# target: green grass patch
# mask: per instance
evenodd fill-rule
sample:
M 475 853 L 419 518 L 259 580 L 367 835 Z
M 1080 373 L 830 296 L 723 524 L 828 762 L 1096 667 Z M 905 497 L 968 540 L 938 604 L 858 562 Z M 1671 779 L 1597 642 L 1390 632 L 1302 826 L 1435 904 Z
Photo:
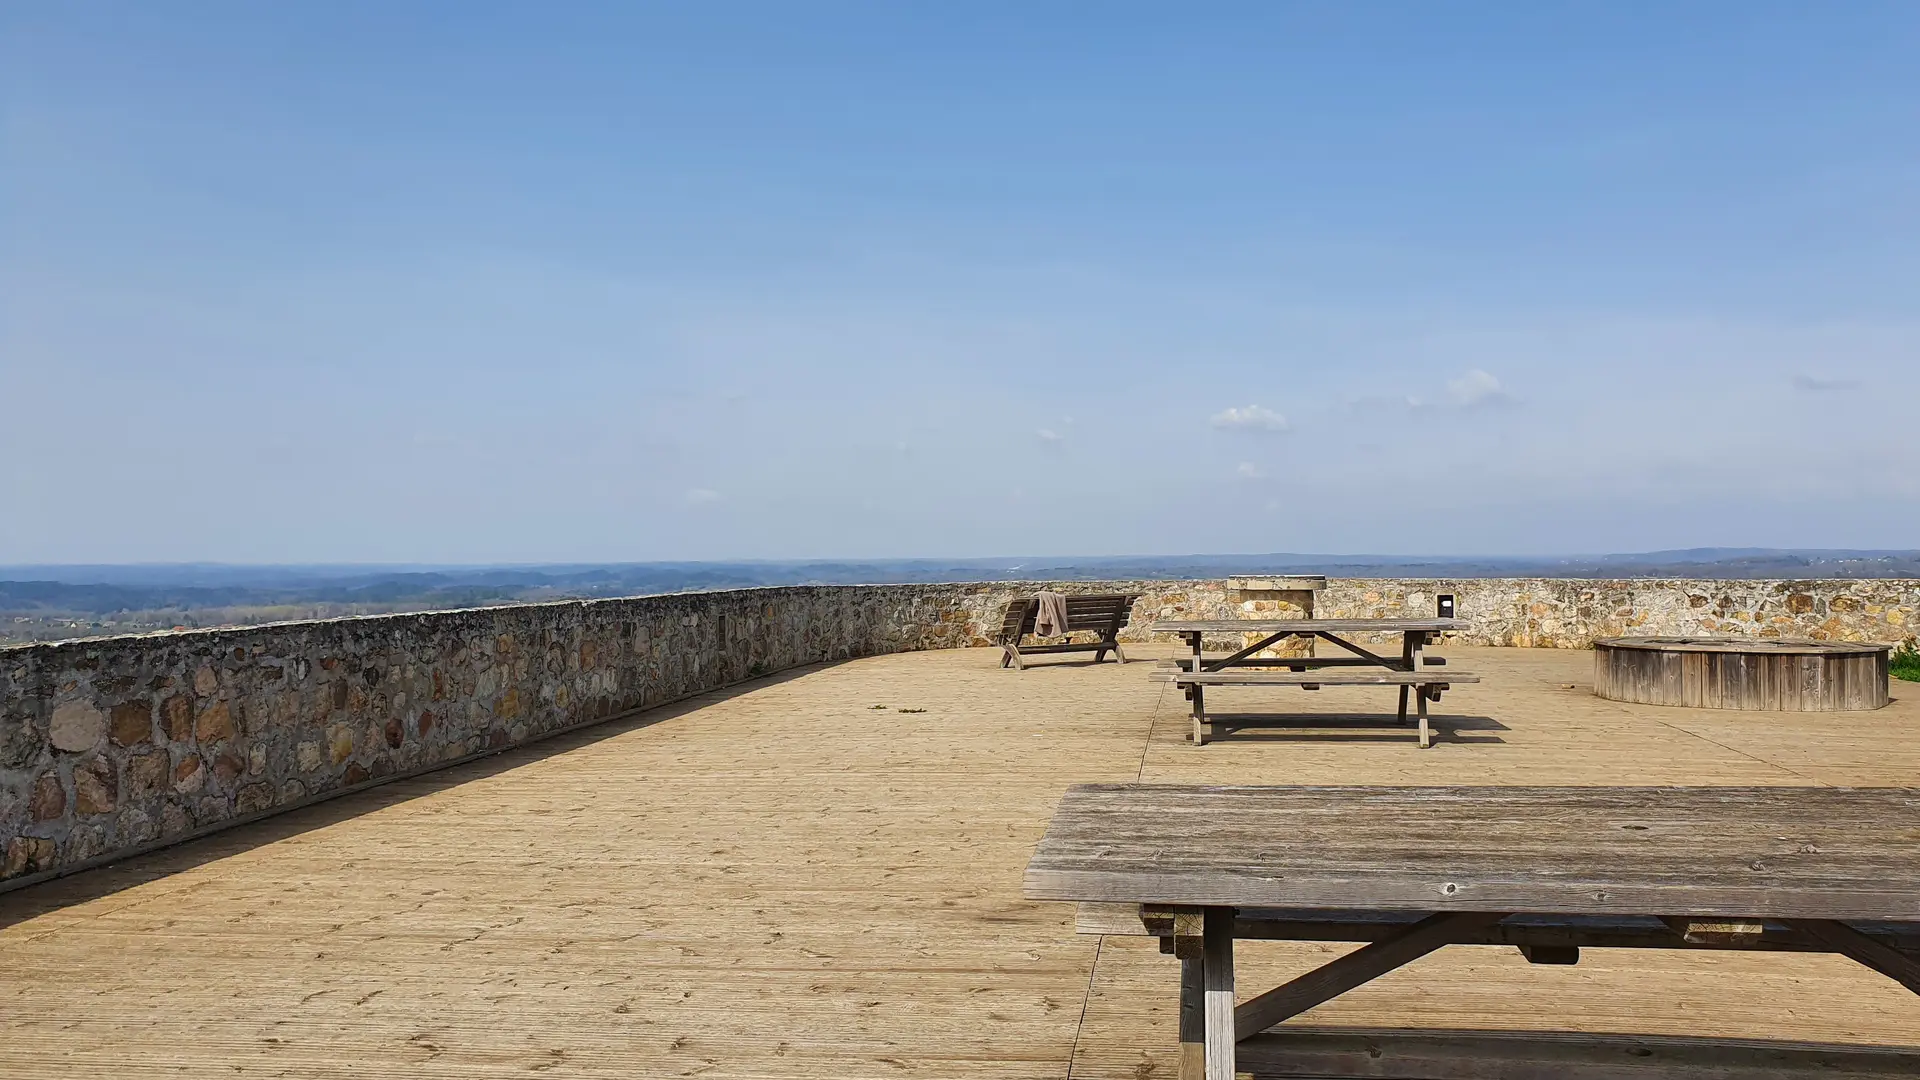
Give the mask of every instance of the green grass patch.
M 1916 649 L 1915 642 L 1909 641 L 1894 651 L 1890 659 L 1890 673 L 1895 678 L 1920 683 L 1920 649 Z

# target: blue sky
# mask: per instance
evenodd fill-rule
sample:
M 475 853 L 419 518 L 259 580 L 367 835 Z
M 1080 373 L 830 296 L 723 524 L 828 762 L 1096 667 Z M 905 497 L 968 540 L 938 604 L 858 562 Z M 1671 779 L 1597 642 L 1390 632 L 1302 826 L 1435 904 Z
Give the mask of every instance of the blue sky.
M 1539 554 L 1715 545 L 1917 547 L 1920 529 L 1920 8 L 1910 4 L 1108 5 L 714 4 L 299 4 L 11 5 L 0 12 L 0 563 L 163 560 L 460 562 L 1233 551 Z

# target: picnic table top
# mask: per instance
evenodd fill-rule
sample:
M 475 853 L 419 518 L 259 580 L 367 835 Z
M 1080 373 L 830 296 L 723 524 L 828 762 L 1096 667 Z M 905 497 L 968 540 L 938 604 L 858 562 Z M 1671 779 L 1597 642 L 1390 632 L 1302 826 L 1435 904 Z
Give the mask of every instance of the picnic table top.
M 1442 618 L 1398 619 L 1307 619 L 1170 620 L 1157 622 L 1148 629 L 1154 633 L 1229 632 L 1271 633 L 1289 630 L 1304 632 L 1398 632 L 1464 630 L 1471 628 L 1467 620 Z
M 1069 789 L 1025 872 L 1025 893 L 1031 899 L 1364 910 L 1497 911 L 1559 914 L 1920 920 L 1920 789 L 1741 787 L 1464 787 L 1214 786 L 1094 784 Z

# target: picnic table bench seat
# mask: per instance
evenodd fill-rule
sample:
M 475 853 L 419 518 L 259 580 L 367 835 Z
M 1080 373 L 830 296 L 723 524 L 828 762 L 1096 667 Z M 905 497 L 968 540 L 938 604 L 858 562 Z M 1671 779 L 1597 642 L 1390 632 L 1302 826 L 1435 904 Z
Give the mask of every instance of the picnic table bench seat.
M 1311 688 L 1323 685 L 1433 686 L 1437 690 L 1447 689 L 1453 683 L 1471 684 L 1480 682 L 1479 676 L 1460 671 L 1426 670 L 1414 672 L 1367 669 L 1341 669 L 1310 671 L 1271 671 L 1240 669 L 1196 673 L 1175 669 L 1155 670 L 1149 677 L 1154 681 L 1186 685 L 1296 685 Z
M 1284 668 L 1299 671 L 1315 668 L 1340 667 L 1379 667 L 1373 659 L 1351 656 L 1285 656 L 1281 657 L 1254 657 L 1240 661 L 1235 668 L 1255 670 Z M 1155 662 L 1155 669 L 1187 671 L 1192 670 L 1190 662 L 1186 660 L 1162 659 Z M 1426 656 L 1423 660 L 1424 665 L 1429 667 L 1444 666 L 1447 662 L 1446 657 Z
M 1326 686 L 1398 686 L 1401 690 L 1397 715 L 1401 724 L 1418 726 L 1418 746 L 1423 749 L 1432 746 L 1432 730 L 1427 712 L 1427 703 L 1439 700 L 1442 692 L 1456 683 L 1466 684 L 1479 683 L 1479 677 L 1468 672 L 1425 669 L 1416 671 L 1394 670 L 1371 667 L 1337 667 L 1315 671 L 1299 670 L 1254 670 L 1243 667 L 1225 670 L 1195 672 L 1178 668 L 1154 670 L 1149 678 L 1179 686 L 1189 700 L 1195 701 L 1191 739 L 1197 746 L 1206 744 L 1214 721 L 1205 714 L 1202 693 L 1206 686 L 1297 686 L 1310 691 Z M 1408 720 L 1409 695 L 1415 699 L 1415 718 Z
M 1033 597 L 1017 598 L 1007 605 L 998 639 L 1003 651 L 1001 666 L 1024 670 L 1024 658 L 1031 655 L 1093 651 L 1095 663 L 1101 662 L 1110 651 L 1119 663 L 1126 664 L 1126 658 L 1117 640 L 1117 634 L 1127 623 L 1137 596 L 1126 594 L 1093 594 L 1066 596 L 1067 623 L 1065 633 L 1087 632 L 1094 635 L 1093 640 L 1021 645 L 1022 639 L 1033 634 L 1040 601 Z

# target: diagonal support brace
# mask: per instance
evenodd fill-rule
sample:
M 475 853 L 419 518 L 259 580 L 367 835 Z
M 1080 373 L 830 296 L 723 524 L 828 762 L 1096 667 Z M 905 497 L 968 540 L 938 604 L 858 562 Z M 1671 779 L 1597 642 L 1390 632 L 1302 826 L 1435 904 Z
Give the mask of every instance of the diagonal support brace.
M 1916 994 L 1920 994 L 1920 960 L 1838 920 L 1784 919 L 1783 923 L 1818 940 L 1837 952 L 1900 983 Z
M 1235 1010 L 1236 1039 L 1244 1040 L 1285 1020 L 1501 920 L 1511 913 L 1499 912 L 1454 912 L 1431 915 L 1386 938 L 1375 941 L 1245 1002 Z

